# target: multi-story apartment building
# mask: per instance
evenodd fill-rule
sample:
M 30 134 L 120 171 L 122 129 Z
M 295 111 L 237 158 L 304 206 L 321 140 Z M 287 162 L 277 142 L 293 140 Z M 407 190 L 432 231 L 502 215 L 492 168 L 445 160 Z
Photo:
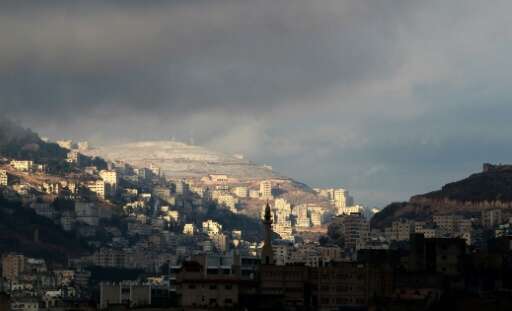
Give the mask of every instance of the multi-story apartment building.
M 184 262 L 176 276 L 176 285 L 177 291 L 182 297 L 181 305 L 186 308 L 231 308 L 238 305 L 240 277 L 234 274 L 230 268 L 226 267 L 220 267 L 216 269 L 207 265 L 192 261 L 193 262 Z
M 152 301 L 151 289 L 151 285 L 144 285 L 133 282 L 123 282 L 118 284 L 104 283 L 100 283 L 100 309 L 107 309 L 111 305 L 127 305 L 131 308 L 141 307 L 150 305 Z
M 414 222 L 406 219 L 398 219 L 400 220 L 393 221 L 391 227 L 391 233 L 390 240 L 399 241 L 408 241 L 410 237 L 410 234 L 414 232 L 415 226 Z
M 69 163 L 77 163 L 79 162 L 80 154 L 78 150 L 72 150 L 68 152 L 67 155 L 66 161 Z
M 260 198 L 263 199 L 272 199 L 272 184 L 270 180 L 265 180 L 260 182 Z
M 27 172 L 32 170 L 34 166 L 34 165 L 33 161 L 25 160 L 12 160 L 10 163 L 11 167 L 19 171 L 22 171 Z
M 359 249 L 364 247 L 368 241 L 369 237 L 369 223 L 362 214 L 352 214 L 348 215 L 340 215 L 334 218 L 333 223 L 339 227 L 339 232 L 344 238 L 345 244 L 345 248 L 353 250 Z
M 194 235 L 195 231 L 195 227 L 194 224 L 190 223 L 186 224 L 185 223 L 183 230 L 183 234 L 188 235 Z
M 318 302 L 320 310 L 336 310 L 340 305 L 353 306 L 367 306 L 367 265 L 355 262 L 337 262 L 326 266 L 318 268 Z
M 217 202 L 221 205 L 223 205 L 233 212 L 236 212 L 236 205 L 238 202 L 238 200 L 236 198 L 231 195 L 226 193 L 221 193 L 217 198 Z
M 202 225 L 203 232 L 207 234 L 208 235 L 218 234 L 222 233 L 222 225 L 215 221 L 210 219 L 203 222 Z
M 483 210 L 481 213 L 481 223 L 483 227 L 488 229 L 493 228 L 498 225 L 503 223 L 503 221 L 502 210 L 498 209 L 493 209 L 489 210 Z
M 213 234 L 209 235 L 209 236 L 212 241 L 214 245 L 217 250 L 223 252 L 227 251 L 228 241 L 227 237 L 225 234 L 221 233 L 216 233 L 218 234 Z
M 101 179 L 97 179 L 99 180 L 91 181 L 87 182 L 85 185 L 91 192 L 95 193 L 98 198 L 100 199 L 104 199 L 105 197 L 105 182 Z
M 0 186 L 7 186 L 8 184 L 8 175 L 6 170 L 0 169 Z
M 99 173 L 100 178 L 104 181 L 105 189 L 106 192 L 110 194 L 114 194 L 117 188 L 118 180 L 118 176 L 116 171 L 114 170 L 101 170 Z
M 248 195 L 248 188 L 245 186 L 236 186 L 238 187 L 234 187 L 232 192 L 238 197 L 241 198 L 246 198 Z
M 93 226 L 97 226 L 99 223 L 99 210 L 97 206 L 93 203 L 87 202 L 75 202 L 75 209 L 76 221 L 84 223 Z
M 57 140 L 56 143 L 58 145 L 62 148 L 68 149 L 71 150 L 73 145 L 73 141 L 71 140 Z
M 92 260 L 94 265 L 102 267 L 124 268 L 126 260 L 125 253 L 121 250 L 114 249 L 110 248 L 101 248 L 95 252 L 92 256 Z
M 460 215 L 434 215 L 433 218 L 433 223 L 437 226 L 437 232 L 435 233 L 441 237 L 443 236 L 452 237 L 459 236 L 465 233 L 470 233 L 472 229 L 472 224 L 471 220 L 464 217 Z
M 343 214 L 350 215 L 348 214 L 357 213 L 363 213 L 364 209 L 364 207 L 360 205 L 351 205 L 353 206 L 338 207 L 337 209 L 337 213 L 338 215 Z
M 2 259 L 2 276 L 6 279 L 10 281 L 15 281 L 18 277 L 25 269 L 25 256 L 18 254 L 6 254 Z
M 294 208 L 293 213 L 296 217 L 296 221 L 295 226 L 298 227 L 303 228 L 307 228 L 311 227 L 311 222 L 309 217 L 309 213 L 308 206 L 306 205 L 299 205 Z
M 176 193 L 182 195 L 186 195 L 189 191 L 189 184 L 183 180 L 179 180 L 175 182 L 175 187 Z

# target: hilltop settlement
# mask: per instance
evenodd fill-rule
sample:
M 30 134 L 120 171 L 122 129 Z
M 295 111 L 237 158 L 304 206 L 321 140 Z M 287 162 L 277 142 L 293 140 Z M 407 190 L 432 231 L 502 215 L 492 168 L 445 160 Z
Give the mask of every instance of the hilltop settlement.
M 510 302 L 512 262 L 512 170 L 510 166 L 485 164 L 482 172 L 432 193 L 412 197 L 409 202 L 391 204 L 381 211 L 368 209 L 356 203 L 344 188 L 313 188 L 271 172 L 255 176 L 213 172 L 204 175 L 192 174 L 173 175 L 151 160 L 135 163 L 127 159 L 104 159 L 92 152 L 88 142 L 59 141 L 51 142 L 41 139 L 37 134 L 6 121 L 0 127 L 0 251 L 1 257 L 0 310 L 25 310 L 166 309 L 187 310 L 226 309 L 237 310 L 423 310 L 448 306 L 455 310 L 467 310 L 487 304 L 498 309 Z

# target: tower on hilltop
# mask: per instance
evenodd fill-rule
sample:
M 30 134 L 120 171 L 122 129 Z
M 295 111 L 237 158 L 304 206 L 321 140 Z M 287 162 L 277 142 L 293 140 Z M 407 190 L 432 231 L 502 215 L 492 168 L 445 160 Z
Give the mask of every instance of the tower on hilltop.
M 262 250 L 261 256 L 263 264 L 269 265 L 274 263 L 272 245 L 271 243 L 272 239 L 272 220 L 270 206 L 268 202 L 267 203 L 265 209 L 264 217 L 262 221 L 265 231 L 265 237 L 264 244 Z

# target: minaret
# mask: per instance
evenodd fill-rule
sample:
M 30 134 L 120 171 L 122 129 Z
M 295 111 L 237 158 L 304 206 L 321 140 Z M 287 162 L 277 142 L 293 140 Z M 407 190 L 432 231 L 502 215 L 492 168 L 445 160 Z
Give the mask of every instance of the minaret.
M 262 250 L 261 256 L 262 260 L 262 264 L 274 264 L 272 245 L 271 243 L 272 239 L 272 220 L 270 206 L 268 202 L 267 203 L 265 209 L 264 219 L 262 221 L 265 231 L 265 237 L 264 244 Z

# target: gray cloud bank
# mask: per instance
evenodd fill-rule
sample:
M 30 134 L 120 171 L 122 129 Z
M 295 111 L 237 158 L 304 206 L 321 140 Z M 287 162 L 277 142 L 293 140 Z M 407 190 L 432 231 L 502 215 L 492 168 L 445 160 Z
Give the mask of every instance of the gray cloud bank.
M 242 152 L 258 161 L 272 164 L 278 170 L 313 185 L 341 185 L 352 189 L 364 203 L 379 205 L 436 187 L 447 181 L 461 177 L 476 169 L 482 161 L 510 162 L 512 154 L 510 115 L 512 108 L 509 90 L 512 29 L 508 13 L 512 7 L 510 1 L 472 1 L 260 0 L 94 1 L 5 1 L 0 3 L 0 107 L 2 112 L 54 138 L 69 137 L 90 139 L 101 143 L 173 137 L 184 139 L 194 137 L 196 142 L 230 152 Z

